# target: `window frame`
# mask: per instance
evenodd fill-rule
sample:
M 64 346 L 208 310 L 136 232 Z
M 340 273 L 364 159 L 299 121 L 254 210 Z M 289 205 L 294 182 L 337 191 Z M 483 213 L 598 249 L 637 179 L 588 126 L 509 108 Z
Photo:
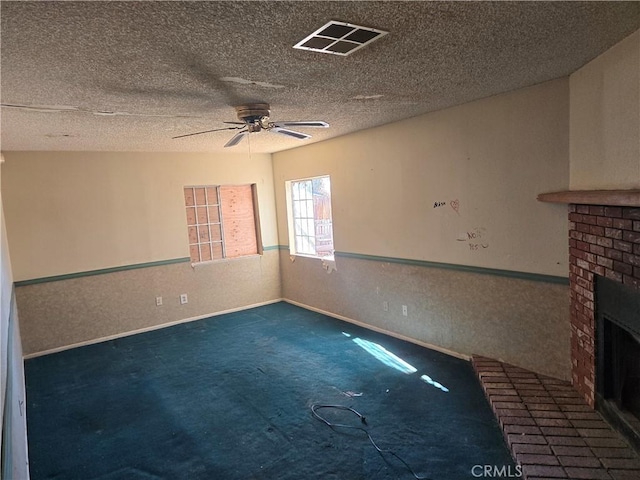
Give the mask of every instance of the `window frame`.
M 335 246 L 333 232 L 332 197 L 331 190 L 331 178 L 329 174 L 315 176 L 295 179 L 285 181 L 285 188 L 287 212 L 287 219 L 289 246 L 290 255 L 301 256 L 326 260 L 334 260 Z M 310 182 L 316 179 L 321 179 L 326 177 L 329 181 L 329 202 L 330 220 L 329 224 L 330 228 L 331 248 L 331 252 L 327 254 L 319 254 L 316 243 L 317 237 L 317 223 L 319 219 L 315 217 L 315 207 L 313 204 L 313 190 L 311 190 L 311 198 L 299 199 L 294 199 L 293 185 L 305 182 Z M 315 253 L 302 252 L 298 251 L 298 246 L 296 242 L 297 237 L 301 237 L 296 230 L 296 219 L 307 220 L 311 219 L 313 222 L 314 241 L 313 246 Z M 294 202 L 298 202 L 302 200 L 307 202 L 312 201 L 312 207 L 313 217 L 297 217 L 294 213 Z
M 187 238 L 187 243 L 189 250 L 189 256 L 192 266 L 196 266 L 211 263 L 229 261 L 263 254 L 263 249 L 258 205 L 257 184 L 253 183 L 247 184 L 220 184 L 184 185 L 182 189 L 183 193 L 184 206 L 186 214 Z M 250 187 L 251 193 L 251 210 L 253 218 L 253 231 L 251 235 L 255 235 L 255 252 L 237 255 L 229 256 L 227 240 L 225 233 L 225 224 L 222 189 L 235 187 Z M 207 214 L 207 222 L 200 222 L 198 216 L 198 207 L 205 207 Z M 196 189 L 204 189 L 205 199 L 205 204 L 199 203 L 196 197 Z M 203 259 L 201 245 L 209 245 L 210 259 Z M 209 203 L 209 193 L 210 189 L 215 189 L 217 203 Z M 219 225 L 220 232 L 219 239 L 214 240 L 215 236 L 210 228 L 214 225 Z M 201 241 L 200 231 L 203 226 L 207 227 L 208 235 L 206 241 Z M 221 257 L 215 259 L 213 244 L 220 244 Z M 190 223 L 188 208 L 194 208 L 195 223 Z M 190 189 L 193 195 L 193 204 L 189 206 L 186 193 Z M 212 207 L 216 208 L 218 221 L 212 221 L 211 211 Z M 191 250 L 195 245 L 198 250 L 198 261 L 195 261 Z M 197 242 L 192 242 L 191 233 L 191 228 L 195 228 Z

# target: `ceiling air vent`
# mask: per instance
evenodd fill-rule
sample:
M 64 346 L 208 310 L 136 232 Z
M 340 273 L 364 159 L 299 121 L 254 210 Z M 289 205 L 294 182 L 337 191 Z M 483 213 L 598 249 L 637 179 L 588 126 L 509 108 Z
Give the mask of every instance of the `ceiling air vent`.
M 294 48 L 344 56 L 348 55 L 388 33 L 384 31 L 372 28 L 336 21 L 331 21 L 296 44 Z

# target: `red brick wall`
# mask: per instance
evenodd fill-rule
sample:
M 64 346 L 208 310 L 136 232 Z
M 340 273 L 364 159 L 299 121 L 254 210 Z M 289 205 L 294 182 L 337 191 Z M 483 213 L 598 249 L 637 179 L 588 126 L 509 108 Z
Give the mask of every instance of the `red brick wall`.
M 569 205 L 569 212 L 571 323 L 572 383 L 590 405 L 594 407 L 595 393 L 595 340 L 594 275 L 601 275 L 640 290 L 640 208 L 578 205 Z

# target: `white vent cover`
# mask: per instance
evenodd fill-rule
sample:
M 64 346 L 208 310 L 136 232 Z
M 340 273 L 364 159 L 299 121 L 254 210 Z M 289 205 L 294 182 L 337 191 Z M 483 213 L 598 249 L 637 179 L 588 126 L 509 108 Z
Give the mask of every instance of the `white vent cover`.
M 387 34 L 388 32 L 372 28 L 332 20 L 296 44 L 293 48 L 313 51 L 344 56 L 348 55 L 379 38 Z

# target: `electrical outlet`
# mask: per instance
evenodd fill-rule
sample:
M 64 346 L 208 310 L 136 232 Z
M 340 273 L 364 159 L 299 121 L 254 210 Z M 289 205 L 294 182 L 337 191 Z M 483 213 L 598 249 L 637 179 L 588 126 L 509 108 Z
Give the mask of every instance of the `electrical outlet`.
M 163 304 L 163 300 L 161 296 L 157 296 L 159 297 L 156 297 L 156 306 L 162 306 Z
M 180 304 L 187 304 L 188 302 L 188 297 L 186 293 L 180 295 Z
M 406 305 L 402 305 L 402 315 L 404 316 L 408 316 L 408 310 Z
M 383 301 L 383 309 L 386 313 L 389 310 L 389 306 L 388 301 Z

